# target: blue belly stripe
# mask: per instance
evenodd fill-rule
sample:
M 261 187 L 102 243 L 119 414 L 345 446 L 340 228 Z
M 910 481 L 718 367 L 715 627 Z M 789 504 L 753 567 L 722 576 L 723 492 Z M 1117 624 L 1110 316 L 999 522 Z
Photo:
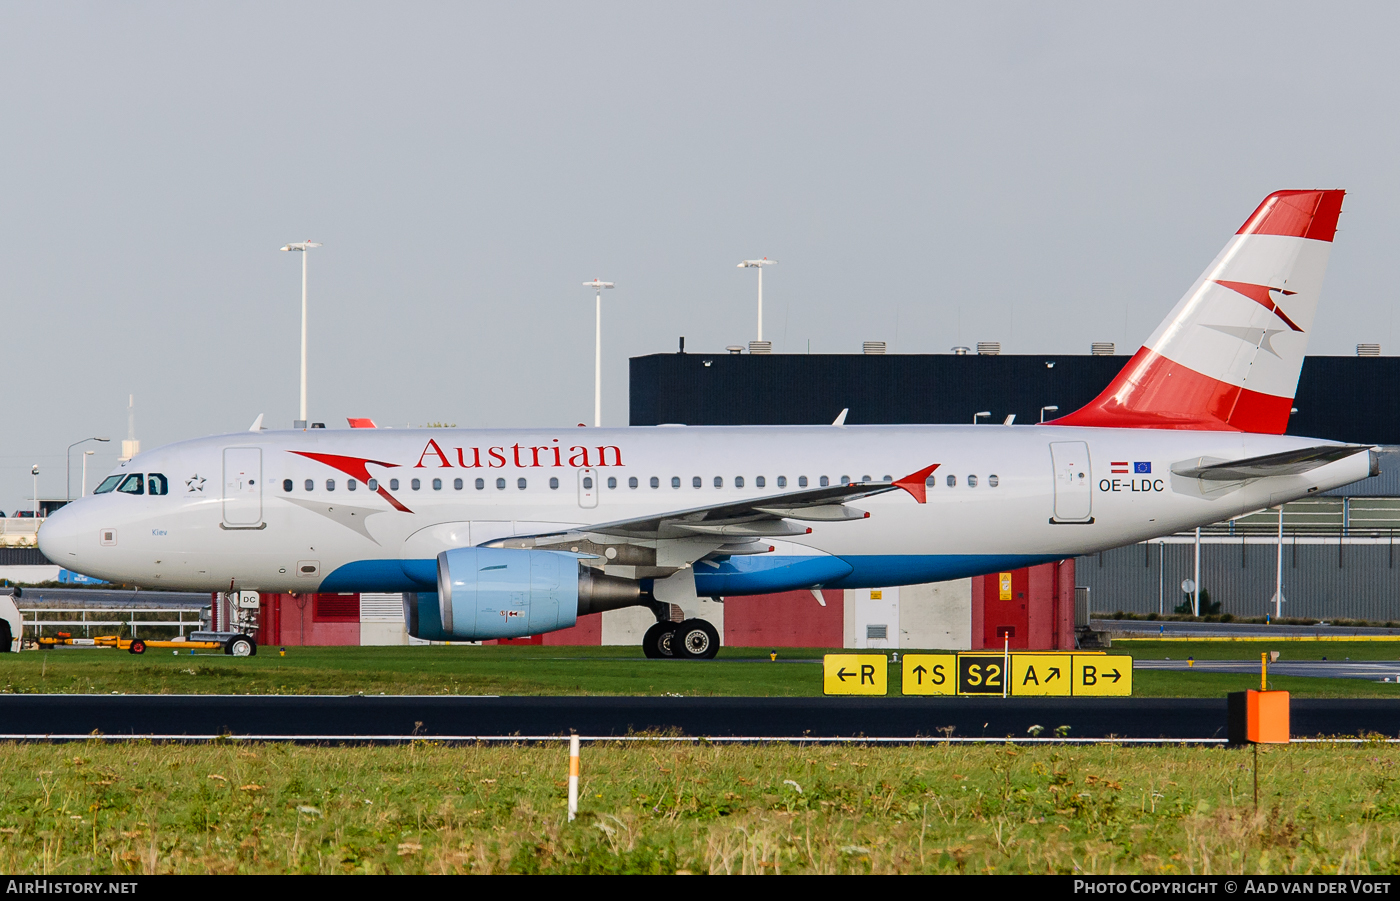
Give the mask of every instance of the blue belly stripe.
M 739 596 L 814 588 L 876 588 L 952 580 L 1035 565 L 1060 559 L 1059 555 L 852 555 L 844 557 L 755 555 L 726 558 L 716 568 L 702 562 L 695 566 L 696 589 L 700 596 Z M 345 564 L 327 575 L 317 590 L 324 592 L 415 592 L 436 590 L 437 562 L 434 558 L 403 560 L 364 560 Z

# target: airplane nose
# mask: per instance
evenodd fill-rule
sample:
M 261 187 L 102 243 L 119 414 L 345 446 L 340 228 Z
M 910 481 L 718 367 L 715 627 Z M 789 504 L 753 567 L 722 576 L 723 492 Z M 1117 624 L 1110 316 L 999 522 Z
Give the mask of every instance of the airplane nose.
M 80 513 L 69 506 L 65 506 L 47 517 L 39 530 L 37 538 L 39 548 L 46 558 L 53 563 L 65 568 L 73 568 L 78 561 L 79 528 L 82 517 Z

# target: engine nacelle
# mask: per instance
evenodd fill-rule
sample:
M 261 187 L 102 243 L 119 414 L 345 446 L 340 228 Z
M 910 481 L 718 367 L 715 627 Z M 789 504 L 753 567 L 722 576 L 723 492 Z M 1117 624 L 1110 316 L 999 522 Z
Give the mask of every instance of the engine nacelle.
M 639 582 L 605 575 L 583 564 L 575 554 L 530 549 L 469 547 L 448 550 L 438 555 L 438 593 L 404 594 L 405 618 L 410 636 L 431 641 L 467 640 L 471 641 L 529 636 L 571 627 L 579 615 L 652 602 Z

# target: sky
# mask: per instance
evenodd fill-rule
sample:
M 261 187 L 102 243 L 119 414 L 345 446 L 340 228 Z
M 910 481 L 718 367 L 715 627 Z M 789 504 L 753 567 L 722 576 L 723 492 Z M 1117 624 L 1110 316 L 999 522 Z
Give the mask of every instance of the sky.
M 114 465 L 132 397 L 142 447 L 248 428 L 257 415 L 282 428 L 297 418 L 301 257 L 277 249 L 288 241 L 319 240 L 310 261 L 309 418 L 336 428 L 361 415 L 385 425 L 566 426 L 592 421 L 593 294 L 581 283 L 597 277 L 617 283 L 604 298 L 603 425 L 627 424 L 627 358 L 677 348 L 711 353 L 755 338 L 756 276 L 737 262 L 766 255 L 764 335 L 779 353 L 858 353 L 864 340 L 886 340 L 892 353 L 946 353 L 953 345 L 999 340 L 1005 353 L 1086 353 L 1094 340 L 1134 351 L 1265 195 L 1277 189 L 1348 189 L 1310 354 L 1351 354 L 1359 341 L 1396 353 L 1394 247 L 1400 238 L 1400 55 L 1393 52 L 1400 7 L 1376 3 L 807 3 L 9 3 L 0 6 L 0 308 L 9 361 L 0 407 L 0 509 L 28 508 L 36 463 L 41 497 L 65 496 L 65 447 L 90 435 L 114 439 L 72 450 L 74 495 L 83 448 L 95 448 L 89 485 Z

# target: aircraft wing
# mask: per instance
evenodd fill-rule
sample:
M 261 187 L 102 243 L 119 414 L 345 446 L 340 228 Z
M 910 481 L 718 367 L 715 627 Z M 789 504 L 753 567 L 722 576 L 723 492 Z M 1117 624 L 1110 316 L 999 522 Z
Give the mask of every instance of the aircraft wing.
M 732 538 L 781 537 L 807 534 L 811 529 L 798 523 L 847 521 L 866 518 L 870 514 L 845 505 L 853 501 L 901 489 L 910 493 L 919 504 L 926 501 L 925 480 L 940 464 L 933 464 L 898 480 L 861 482 L 795 491 L 691 508 L 603 523 L 565 532 L 516 537 L 536 539 L 537 544 L 554 543 L 547 539 L 575 534 L 605 535 L 626 539 L 648 541 L 699 537 Z
M 1172 468 L 1173 474 L 1210 481 L 1235 481 L 1302 474 L 1331 463 L 1373 449 L 1368 445 L 1323 445 L 1303 448 L 1267 455 L 1233 461 L 1217 462 L 1205 462 L 1210 458 L 1200 458 L 1180 464 Z

